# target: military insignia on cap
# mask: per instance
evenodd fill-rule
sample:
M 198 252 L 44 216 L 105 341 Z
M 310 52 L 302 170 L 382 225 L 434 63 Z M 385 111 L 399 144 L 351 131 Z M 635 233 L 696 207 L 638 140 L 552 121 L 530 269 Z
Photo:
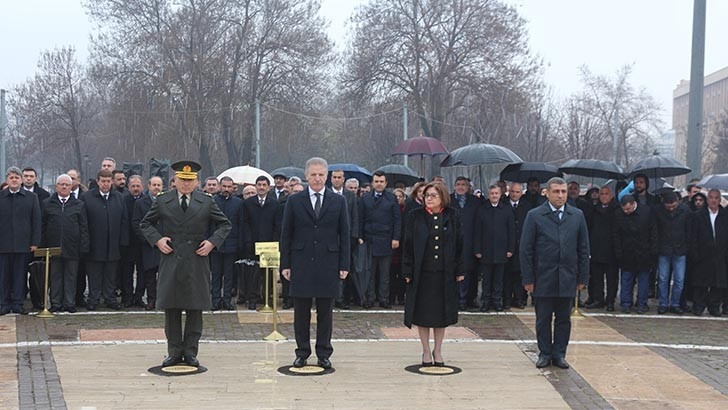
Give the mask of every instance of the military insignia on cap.
M 185 160 L 183 161 L 179 161 L 175 163 L 170 166 L 175 172 L 175 176 L 181 179 L 186 180 L 193 180 L 197 178 L 197 174 L 202 168 L 200 164 L 196 162 L 192 161 Z

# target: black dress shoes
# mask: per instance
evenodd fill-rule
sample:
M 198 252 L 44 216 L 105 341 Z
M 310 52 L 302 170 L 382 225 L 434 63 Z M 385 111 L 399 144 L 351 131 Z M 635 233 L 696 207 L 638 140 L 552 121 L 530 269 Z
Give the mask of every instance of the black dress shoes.
M 300 368 L 301 368 L 307 365 L 307 361 L 305 358 L 301 357 L 296 357 L 293 363 L 293 367 Z
M 254 302 L 250 302 L 252 303 L 248 303 L 248 310 L 256 310 L 257 306 L 256 308 L 256 303 Z
M 162 364 L 163 367 L 167 367 L 177 365 L 181 363 L 182 363 L 182 357 L 180 356 L 167 356 L 169 357 L 165 358 Z
M 184 358 L 185 363 L 190 366 L 197 367 L 199 367 L 200 364 L 198 359 L 195 356 L 191 355 L 186 355 Z
M 317 363 L 319 367 L 321 367 L 325 369 L 329 369 L 333 366 L 328 358 L 319 358 Z
M 543 356 L 540 356 L 536 363 L 536 367 L 539 368 L 544 368 L 550 365 L 551 363 L 551 359 L 547 357 Z
M 570 367 L 569 365 L 564 358 L 556 358 L 552 359 L 552 364 L 562 369 L 567 369 Z
M 230 302 L 223 302 L 223 308 L 226 310 L 236 310 L 235 306 Z

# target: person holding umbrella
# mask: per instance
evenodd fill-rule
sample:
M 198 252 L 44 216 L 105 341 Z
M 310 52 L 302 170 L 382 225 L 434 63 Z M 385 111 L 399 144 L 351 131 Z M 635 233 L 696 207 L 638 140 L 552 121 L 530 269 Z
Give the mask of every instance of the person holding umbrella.
M 407 216 L 402 255 L 402 272 L 407 284 L 407 293 L 404 317 L 404 323 L 409 329 L 413 325 L 417 325 L 422 348 L 422 365 L 444 366 L 442 346 L 446 327 L 458 322 L 458 283 L 465 278 L 462 254 L 463 250 L 463 237 L 459 212 L 450 207 L 450 196 L 443 183 L 431 182 L 425 186 L 425 206 L 411 211 Z M 434 338 L 434 348 L 431 352 L 429 341 L 431 330 Z

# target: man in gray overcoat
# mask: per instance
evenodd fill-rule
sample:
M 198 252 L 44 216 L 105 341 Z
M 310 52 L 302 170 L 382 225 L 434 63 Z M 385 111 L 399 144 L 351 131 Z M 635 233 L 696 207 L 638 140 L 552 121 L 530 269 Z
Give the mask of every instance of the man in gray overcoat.
M 564 369 L 570 367 L 564 358 L 571 331 L 570 313 L 577 291 L 584 288 L 589 278 L 589 241 L 586 223 L 582 211 L 575 207 L 567 204 L 567 184 L 562 178 L 551 178 L 547 184 L 547 201 L 531 210 L 524 221 L 520 247 L 522 280 L 525 290 L 533 294 L 536 317 L 536 328 L 539 356 L 536 366 L 541 369 L 551 364 Z M 552 317 L 553 321 L 553 338 L 552 335 Z
M 197 357 L 199 340 L 202 333 L 202 310 L 210 310 L 210 263 L 207 257 L 211 251 L 222 244 L 231 229 L 231 223 L 220 210 L 211 196 L 195 190 L 198 185 L 197 173 L 202 166 L 192 161 L 180 161 L 170 166 L 175 172 L 176 189 L 160 194 L 140 224 L 141 230 L 149 244 L 158 248 L 162 254 L 159 265 L 157 307 L 165 310 L 165 332 L 168 343 L 168 356 L 163 362 L 163 366 L 172 366 L 183 362 L 192 366 L 200 366 Z M 183 309 L 187 314 L 183 333 L 181 320 Z M 213 233 L 208 237 L 208 227 L 215 225 Z

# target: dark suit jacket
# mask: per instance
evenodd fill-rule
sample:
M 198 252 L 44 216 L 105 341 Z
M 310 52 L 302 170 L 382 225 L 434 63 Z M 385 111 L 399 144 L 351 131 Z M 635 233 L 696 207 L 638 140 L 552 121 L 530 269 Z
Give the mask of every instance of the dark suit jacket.
M 143 241 L 141 245 L 142 266 L 145 271 L 157 268 L 159 265 L 161 252 L 155 247 L 148 244 L 140 227 L 141 221 L 147 213 L 152 207 L 153 201 L 148 192 L 146 192 L 138 200 L 134 202 L 134 207 L 131 220 L 132 220 L 131 225 L 133 229 L 133 233 L 139 240 Z
M 514 216 L 515 236 L 515 244 L 513 256 L 509 260 L 506 266 L 506 272 L 520 272 L 521 267 L 520 264 L 520 246 L 522 234 L 522 229 L 527 213 L 532 209 L 531 202 L 519 200 L 518 207 L 514 210 L 509 200 L 505 202 L 505 206 L 510 209 Z
M 90 250 L 87 260 L 94 261 L 116 261 L 121 258 L 120 247 L 129 245 L 129 228 L 127 212 L 122 196 L 118 191 L 111 189 L 109 195 L 108 204 L 101 195 L 98 189 L 93 189 L 86 192 L 81 198 L 85 205 L 89 227 L 90 243 Z
M 533 297 L 575 297 L 578 284 L 587 284 L 589 280 L 589 242 L 587 226 L 582 211 L 566 203 L 561 221 L 551 210 L 550 204 L 548 201 L 528 212 L 524 223 L 520 249 L 522 284 L 534 284 Z
M 337 297 L 340 281 L 339 270 L 350 271 L 350 238 L 349 219 L 346 200 L 341 195 L 335 194 L 329 189 L 325 189 L 319 217 L 315 217 L 308 189 L 289 196 L 283 215 L 280 245 L 280 269 L 291 269 L 289 297 Z
M 36 194 L 40 203 L 41 203 L 46 199 L 50 197 L 50 193 L 46 190 L 43 188 L 36 182 L 34 185 L 33 190 L 32 192 Z M 23 188 L 21 187 L 21 189 L 25 189 Z
M 489 201 L 485 201 L 480 207 L 478 211 L 475 225 L 474 240 L 474 252 L 482 254 L 481 263 L 490 264 L 504 264 L 508 262 L 507 253 L 513 253 L 515 249 L 515 226 L 513 212 L 500 201 L 494 208 Z
M 375 192 L 373 191 L 360 198 L 359 203 L 359 234 L 371 248 L 373 256 L 387 256 L 392 255 L 392 240 L 400 240 L 401 236 L 401 221 L 402 217 L 398 202 L 394 194 L 385 190 L 380 198 L 375 198 Z
M 235 196 L 231 196 L 227 199 L 219 194 L 215 194 L 214 199 L 218 207 L 225 215 L 231 223 L 231 231 L 221 246 L 214 251 L 224 253 L 232 253 L 241 255 L 244 247 L 244 229 L 245 225 L 244 216 L 244 209 L 243 200 Z
M 230 231 L 231 224 L 217 206 L 212 197 L 196 190 L 190 194 L 188 208 L 186 212 L 181 209 L 177 190 L 171 190 L 159 196 L 140 223 L 140 228 L 149 244 L 154 246 L 163 237 L 171 237 L 173 252 L 167 255 L 161 255 L 159 270 L 157 307 L 161 309 L 177 309 L 206 310 L 210 308 L 210 264 L 208 256 L 198 256 L 195 252 L 203 240 L 208 240 L 216 247 L 221 245 Z M 208 228 L 212 223 L 217 227 L 212 234 L 208 236 Z
M 89 252 L 89 235 L 86 210 L 84 204 L 81 200 L 70 197 L 63 207 L 55 192 L 53 195 L 43 201 L 42 212 L 42 236 L 41 247 L 61 247 L 61 258 L 80 260 L 81 256 Z
M 39 246 L 41 241 L 41 210 L 37 195 L 22 188 L 14 195 L 6 188 L 0 192 L 0 253 L 30 253 L 30 246 Z
M 244 239 L 246 243 L 246 247 L 250 248 L 254 242 L 265 242 L 278 241 L 280 233 L 280 217 L 281 215 L 278 202 L 272 192 L 268 192 L 263 207 L 260 206 L 257 195 L 244 200 Z M 254 255 L 249 254 L 245 256 L 250 257 Z

